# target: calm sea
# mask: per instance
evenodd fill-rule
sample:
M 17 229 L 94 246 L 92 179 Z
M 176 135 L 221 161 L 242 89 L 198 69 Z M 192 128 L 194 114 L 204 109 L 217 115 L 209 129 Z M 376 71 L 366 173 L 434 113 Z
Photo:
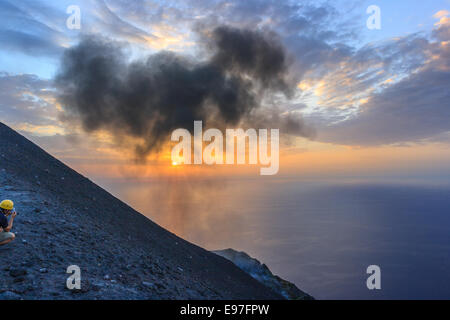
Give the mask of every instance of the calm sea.
M 429 299 L 433 298 L 450 299 L 450 186 L 353 183 L 340 184 L 303 182 L 288 180 L 190 180 L 173 180 L 141 181 L 98 181 L 108 190 L 156 222 L 188 240 L 208 249 L 222 249 L 230 247 L 247 253 L 267 264 L 274 273 L 294 283 L 301 289 L 320 299 Z M 366 268 L 370 265 L 378 265 L 381 269 L 381 290 L 368 290 L 366 286 Z

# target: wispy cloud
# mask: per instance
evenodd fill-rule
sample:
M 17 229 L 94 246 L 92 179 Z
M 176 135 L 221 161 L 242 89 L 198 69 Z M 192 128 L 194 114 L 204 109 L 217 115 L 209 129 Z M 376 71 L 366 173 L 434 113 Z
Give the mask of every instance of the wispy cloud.
M 415 60 L 414 55 L 421 57 L 419 65 L 415 62 L 411 64 L 403 62 L 403 78 L 397 82 L 388 82 L 386 87 L 374 91 L 352 117 L 337 124 L 322 128 L 322 139 L 343 144 L 371 145 L 376 144 L 387 144 L 411 141 L 418 141 L 432 137 L 445 137 L 450 130 L 450 67 L 450 46 L 449 40 L 450 22 L 441 23 L 433 32 L 431 41 L 424 37 L 416 37 L 410 46 L 395 46 L 395 50 L 388 50 L 392 55 L 404 57 L 402 61 Z M 409 65 L 409 69 L 404 67 Z
M 34 2 L 11 2 L 7 0 L 0 2 L 0 41 L 2 44 L 0 50 L 11 52 L 17 51 L 31 55 L 40 56 L 57 56 L 61 51 L 61 44 L 65 39 L 64 34 L 56 28 L 54 22 L 64 20 L 64 14 L 44 5 L 38 5 Z
M 78 43 L 79 37 L 91 33 L 104 35 L 131 44 L 130 56 L 136 52 L 147 54 L 162 49 L 180 51 L 202 58 L 208 41 L 197 34 L 207 35 L 214 26 L 225 24 L 238 28 L 275 31 L 280 37 L 292 61 L 289 71 L 290 77 L 299 84 L 294 101 L 280 100 L 273 101 L 280 113 L 305 113 L 307 120 L 316 125 L 319 140 L 342 144 L 363 145 L 386 144 L 408 141 L 418 141 L 435 137 L 446 137 L 450 124 L 448 88 L 450 84 L 449 74 L 450 44 L 449 11 L 442 9 L 434 14 L 435 24 L 432 30 L 402 35 L 371 43 L 361 43 L 361 26 L 356 24 L 365 13 L 359 1 L 346 2 L 340 7 L 335 2 L 255 0 L 242 1 L 238 0 L 154 1 L 96 0 L 79 2 L 82 15 L 82 30 L 70 31 L 65 26 L 67 2 L 27 1 L 16 2 L 5 0 L 0 3 L 0 54 L 12 56 L 18 52 L 39 57 L 59 57 L 64 48 Z M 1 118 L 11 123 L 28 123 L 28 127 L 60 125 L 55 120 L 58 106 L 53 95 L 52 83 L 31 75 L 4 74 L 0 74 L 0 96 Z
M 52 86 L 50 81 L 41 79 L 34 75 L 27 74 L 17 75 L 12 75 L 4 72 L 0 72 L 0 108 L 2 112 L 0 114 L 1 120 L 12 124 L 22 124 L 27 123 L 36 126 L 52 126 L 56 125 L 57 119 L 57 108 L 53 101 L 53 95 L 50 90 Z

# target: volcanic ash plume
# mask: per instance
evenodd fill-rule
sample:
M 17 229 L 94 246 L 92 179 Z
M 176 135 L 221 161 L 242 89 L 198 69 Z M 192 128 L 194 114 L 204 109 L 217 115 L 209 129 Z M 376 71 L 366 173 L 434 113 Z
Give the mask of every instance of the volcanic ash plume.
M 225 126 L 235 126 L 241 124 L 251 125 L 251 119 L 258 118 L 259 123 L 269 123 L 273 116 L 263 121 L 258 110 L 264 97 L 278 93 L 289 97 L 292 88 L 287 81 L 288 59 L 282 46 L 274 34 L 257 31 L 243 30 L 222 26 L 213 30 L 206 39 L 209 58 L 205 61 L 194 61 L 193 59 L 165 51 L 153 54 L 142 60 L 130 62 L 127 58 L 125 47 L 119 43 L 95 36 L 84 37 L 79 44 L 66 50 L 62 59 L 60 70 L 55 80 L 58 91 L 58 98 L 63 108 L 63 118 L 79 121 L 87 132 L 106 130 L 120 141 L 130 137 L 134 141 L 137 157 L 144 158 L 150 152 L 159 150 L 163 144 L 167 142 L 172 131 L 178 128 L 192 129 L 194 120 L 202 120 L 206 127 L 210 124 Z M 306 135 L 310 134 L 299 119 L 286 121 L 277 121 L 274 128 L 283 123 L 289 123 L 286 129 L 295 128 L 293 134 Z

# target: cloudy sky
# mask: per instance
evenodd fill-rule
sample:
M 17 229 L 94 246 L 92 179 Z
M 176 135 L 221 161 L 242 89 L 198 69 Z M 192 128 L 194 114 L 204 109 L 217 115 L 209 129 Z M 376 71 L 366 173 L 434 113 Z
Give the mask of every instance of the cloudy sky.
M 295 89 L 289 99 L 275 95 L 265 103 L 281 115 L 300 119 L 312 134 L 305 133 L 283 137 L 280 174 L 307 176 L 441 176 L 450 175 L 450 0 L 416 1 L 407 0 L 387 1 L 272 1 L 268 0 L 228 1 L 199 0 L 189 1 L 134 1 L 112 0 L 82 1 L 16 1 L 0 0 L 0 121 L 19 131 L 59 158 L 90 176 L 122 176 L 150 174 L 156 170 L 170 173 L 172 169 L 167 163 L 167 155 L 150 158 L 146 165 L 130 163 L 131 158 L 110 134 L 101 130 L 86 132 L 64 118 L 66 107 L 58 97 L 58 88 L 55 84 L 55 77 L 64 67 L 63 53 L 73 48 L 85 37 L 99 35 L 124 47 L 127 62 L 137 61 L 163 50 L 194 59 L 203 59 L 207 44 L 202 36 L 211 27 L 224 25 L 234 28 L 264 32 L 274 32 L 286 50 L 289 63 L 288 75 L 291 81 L 295 81 Z M 381 14 L 381 30 L 371 30 L 366 27 L 367 9 L 372 4 L 379 6 Z M 67 7 L 77 5 L 81 11 L 80 29 L 69 29 L 66 24 L 69 15 Z

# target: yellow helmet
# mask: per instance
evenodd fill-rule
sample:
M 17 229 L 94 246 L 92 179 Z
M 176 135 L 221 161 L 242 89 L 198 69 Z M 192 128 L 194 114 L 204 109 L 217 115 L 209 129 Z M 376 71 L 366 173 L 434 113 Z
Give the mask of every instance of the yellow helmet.
M 3 200 L 0 204 L 0 208 L 7 210 L 12 210 L 14 206 L 14 205 L 13 201 L 9 200 Z

